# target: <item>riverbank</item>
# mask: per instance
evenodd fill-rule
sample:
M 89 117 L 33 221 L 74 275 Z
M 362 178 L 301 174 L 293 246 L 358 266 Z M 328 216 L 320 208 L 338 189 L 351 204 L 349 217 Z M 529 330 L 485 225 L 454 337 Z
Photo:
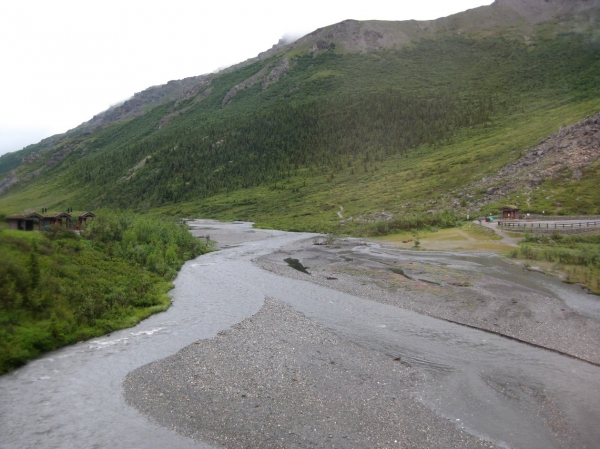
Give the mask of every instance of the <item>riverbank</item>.
M 518 283 L 509 277 L 499 278 L 478 269 L 468 270 L 454 268 L 449 263 L 436 261 L 434 252 L 403 251 L 387 246 L 364 251 L 356 250 L 357 245 L 366 249 L 374 244 L 354 239 L 340 239 L 330 245 L 316 245 L 310 240 L 292 244 L 275 253 L 259 258 L 256 264 L 279 275 L 307 281 L 353 295 L 438 318 L 488 331 L 546 348 L 600 365 L 600 320 L 571 306 L 552 292 L 553 287 L 541 292 L 528 277 L 544 275 L 533 273 L 514 267 L 513 276 L 520 278 Z M 309 274 L 294 269 L 285 262 L 286 258 L 296 259 L 308 268 Z M 418 254 L 431 254 L 431 258 L 426 257 L 414 257 Z
M 192 438 L 223 447 L 260 447 L 279 448 L 334 447 L 373 448 L 405 447 L 422 448 L 439 447 L 492 448 L 497 446 L 474 437 L 420 403 L 411 394 L 419 380 L 419 373 L 390 357 L 362 347 L 316 324 L 288 306 L 268 298 L 258 313 L 209 340 L 201 340 L 170 357 L 139 368 L 128 375 L 124 383 L 125 400 L 162 425 Z
M 223 432 L 219 447 L 242 447 L 228 438 L 266 440 L 258 434 L 268 431 L 272 446 L 320 447 L 351 447 L 344 435 L 358 442 L 354 447 L 375 447 L 372 438 L 385 448 L 394 428 L 405 447 L 444 447 L 485 446 L 489 440 L 502 447 L 537 449 L 593 448 L 600 439 L 597 382 L 600 368 L 571 358 L 373 300 L 272 273 L 254 262 L 301 239 L 312 245 L 313 235 L 254 230 L 247 223 L 227 224 L 199 221 L 193 223 L 197 232 L 242 234 L 229 236 L 227 249 L 211 252 L 185 264 L 174 283 L 172 307 L 128 329 L 50 353 L 0 378 L 0 426 L 3 430 L 2 448 L 10 449 L 79 447 L 211 449 L 209 432 Z M 468 272 L 477 270 L 498 276 L 513 274 L 510 264 L 490 265 L 486 256 L 468 256 L 452 253 L 401 251 L 403 261 L 421 261 Z M 387 250 L 371 243 L 347 249 L 344 258 L 385 257 Z M 387 428 L 372 427 L 385 438 L 378 439 L 360 423 L 385 423 Z M 121 388 L 127 377 L 145 373 L 133 383 L 134 391 Z M 267 316 L 258 327 L 254 321 L 263 308 Z M 314 262 L 303 260 L 315 277 Z M 202 415 L 205 408 L 222 421 Z M 274 261 L 299 275 L 281 259 Z M 582 302 L 588 297 L 573 288 Z M 273 299 L 283 310 L 268 306 Z M 263 421 L 273 426 L 265 431 Z M 245 398 L 258 402 L 243 404 Z M 256 240 L 259 231 L 265 238 Z
M 210 339 L 197 341 L 171 356 L 130 371 L 123 384 L 124 400 L 157 424 L 201 443 L 225 447 L 495 447 L 495 443 L 512 447 L 544 448 L 591 447 L 587 442 L 596 440 L 594 398 L 588 399 L 590 380 L 596 378 L 598 323 L 592 316 L 598 310 L 576 310 L 582 295 L 570 286 L 563 287 L 577 293 L 573 299 L 552 289 L 563 288 L 559 282 L 546 285 L 529 273 L 494 256 L 400 250 L 371 241 L 298 237 L 245 228 L 232 233 L 238 225 L 199 222 L 193 233 L 218 239 L 225 250 L 193 265 L 218 277 L 201 276 L 207 291 L 234 303 L 264 296 L 264 303 L 255 314 Z M 564 313 L 563 322 L 557 324 L 557 313 Z M 557 355 L 565 353 L 588 363 Z M 472 327 L 497 334 L 487 335 Z
M 64 346 L 133 326 L 153 314 L 167 310 L 172 303 L 168 293 L 173 287 L 172 281 L 185 261 L 207 252 L 208 248 L 203 242 L 191 236 L 185 227 L 159 218 L 143 217 L 129 213 L 109 211 L 98 211 L 95 218 L 81 234 L 57 227 L 41 232 L 0 229 L 0 356 L 0 374 L 6 373 L 44 353 Z

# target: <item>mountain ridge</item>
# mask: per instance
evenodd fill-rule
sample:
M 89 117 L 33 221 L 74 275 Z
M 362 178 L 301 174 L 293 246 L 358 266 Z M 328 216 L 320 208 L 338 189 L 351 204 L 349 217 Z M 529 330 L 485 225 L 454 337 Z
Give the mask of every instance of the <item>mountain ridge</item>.
M 442 182 L 450 182 L 457 190 L 516 160 L 519 153 L 552 133 L 568 117 L 568 125 L 600 110 L 600 54 L 597 21 L 600 1 L 535 1 L 504 0 L 438 20 L 421 22 L 345 21 L 317 30 L 291 43 L 281 42 L 254 58 L 215 74 L 192 77 L 147 89 L 126 102 L 100 114 L 71 132 L 23 150 L 21 166 L 2 171 L 20 179 L 0 196 L 0 206 L 14 210 L 18 203 L 59 205 L 64 201 L 152 210 L 174 205 L 168 212 L 179 214 L 188 209 L 212 216 L 251 219 L 269 211 L 254 200 L 242 207 L 253 191 L 275 204 L 277 196 L 289 198 L 290 210 L 306 208 L 303 202 L 323 197 L 319 190 L 329 191 L 333 202 L 356 201 L 354 217 L 368 213 L 370 208 L 400 208 L 399 204 L 412 204 L 412 209 L 444 208 Z M 493 131 L 497 142 L 512 126 L 518 133 L 506 140 L 517 148 L 502 154 L 500 142 L 481 150 L 475 140 Z M 352 180 L 379 197 L 370 204 L 349 198 L 341 189 Z M 326 207 L 299 220 L 316 230 L 317 216 L 327 216 L 326 224 L 338 219 Z M 447 177 L 460 166 L 473 172 L 457 181 Z M 382 193 L 387 189 L 377 179 L 384 179 L 398 191 L 397 199 Z M 463 208 L 489 203 L 467 199 Z M 419 193 L 424 200 L 418 206 L 410 199 Z M 210 197 L 229 207 L 212 207 Z
M 349 52 L 370 52 L 384 49 L 401 48 L 410 44 L 413 39 L 422 39 L 440 32 L 455 32 L 459 34 L 467 34 L 485 29 L 492 29 L 507 21 L 517 23 L 524 22 L 529 26 L 544 22 L 565 15 L 572 15 L 600 9 L 600 0 L 496 0 L 491 5 L 479 7 L 438 19 L 419 21 L 414 20 L 396 21 L 367 20 L 361 21 L 350 19 L 318 29 L 292 42 L 288 42 L 283 38 L 269 49 L 253 57 L 217 72 L 228 73 L 242 68 L 259 61 L 293 52 L 299 48 L 307 47 L 310 54 L 324 50 L 329 50 L 332 44 Z M 113 123 L 137 117 L 145 113 L 150 108 L 175 100 L 184 100 L 206 88 L 216 73 L 193 76 L 146 88 L 120 104 L 101 112 L 67 132 L 50 137 L 41 141 L 53 141 L 56 137 L 76 135 L 107 126 Z M 594 25 L 598 22 L 597 12 L 587 19 Z M 0 176 L 4 173 L 0 163 Z M 464 26 L 467 20 L 472 27 Z M 522 37 L 529 42 L 529 36 Z

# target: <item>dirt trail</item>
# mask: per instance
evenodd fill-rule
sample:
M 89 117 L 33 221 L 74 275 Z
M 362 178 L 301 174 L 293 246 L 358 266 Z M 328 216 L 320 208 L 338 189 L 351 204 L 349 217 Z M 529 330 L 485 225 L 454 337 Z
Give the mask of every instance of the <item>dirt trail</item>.
M 477 221 L 473 221 L 474 224 L 482 226 L 492 230 L 498 235 L 502 237 L 502 240 L 497 242 L 503 244 L 514 247 L 518 247 L 518 243 L 520 242 L 521 238 L 514 238 L 509 236 L 504 232 L 499 229 L 497 223 L 493 223 L 482 221 L 481 223 Z

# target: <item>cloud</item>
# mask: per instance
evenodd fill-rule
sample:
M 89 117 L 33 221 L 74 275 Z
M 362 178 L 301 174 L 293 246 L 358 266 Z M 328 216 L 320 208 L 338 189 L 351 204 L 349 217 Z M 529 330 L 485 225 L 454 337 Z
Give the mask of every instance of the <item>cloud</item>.
M 287 31 L 282 37 L 280 41 L 281 43 L 286 44 L 291 43 L 299 39 L 304 36 L 310 32 L 315 31 L 313 30 L 295 30 L 291 31 Z
M 108 110 L 118 107 L 122 105 L 129 100 L 133 98 L 133 95 L 131 95 L 126 98 L 122 100 L 121 100 L 111 103 L 107 109 Z
M 23 127 L 16 128 L 0 127 L 0 155 L 11 152 L 20 150 L 31 144 L 37 143 L 41 140 L 54 134 L 51 130 L 39 128 L 29 128 Z
M 304 36 L 314 30 L 305 31 L 296 30 L 292 31 L 288 31 L 284 33 L 277 43 L 272 46 L 274 47 L 286 45 L 295 41 Z M 250 59 L 257 55 L 250 55 L 245 59 L 239 60 L 220 66 L 216 69 L 211 72 L 211 73 L 215 74 L 230 67 L 245 61 L 245 60 Z M 267 50 L 267 48 L 263 48 L 260 52 Z

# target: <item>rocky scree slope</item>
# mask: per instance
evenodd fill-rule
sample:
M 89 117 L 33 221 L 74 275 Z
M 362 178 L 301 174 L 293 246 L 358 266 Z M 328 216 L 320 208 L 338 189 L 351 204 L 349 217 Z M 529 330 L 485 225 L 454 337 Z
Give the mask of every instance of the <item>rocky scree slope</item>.
M 460 198 L 473 198 L 478 190 L 486 189 L 486 195 L 472 203 L 472 206 L 481 207 L 487 204 L 500 201 L 509 194 L 520 191 L 528 196 L 538 186 L 546 180 L 556 178 L 567 169 L 572 173 L 572 179 L 581 179 L 583 175 L 582 170 L 600 159 L 600 112 L 594 115 L 586 118 L 575 124 L 564 128 L 545 139 L 516 161 L 509 164 L 500 169 L 494 176 L 489 176 L 469 185 L 454 195 L 454 204 L 458 203 Z

